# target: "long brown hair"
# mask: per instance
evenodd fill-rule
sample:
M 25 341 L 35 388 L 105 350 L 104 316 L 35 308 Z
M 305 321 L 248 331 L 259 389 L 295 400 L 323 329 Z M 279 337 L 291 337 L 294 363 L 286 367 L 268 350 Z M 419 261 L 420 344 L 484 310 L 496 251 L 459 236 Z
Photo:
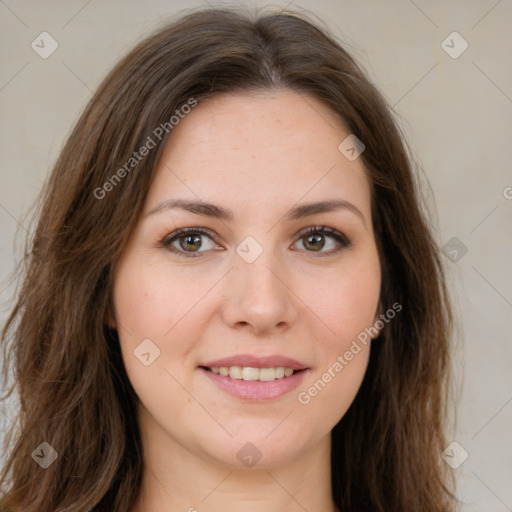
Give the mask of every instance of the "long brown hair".
M 450 343 L 453 319 L 440 253 L 419 189 L 407 145 L 388 104 L 353 59 L 325 28 L 300 11 L 255 14 L 231 9 L 207 9 L 188 13 L 137 45 L 107 76 L 86 108 L 60 154 L 38 203 L 37 225 L 25 255 L 18 298 L 1 335 L 4 348 L 4 385 L 14 369 L 14 389 L 19 395 L 19 415 L 7 441 L 8 457 L 0 479 L 3 489 L 2 510 L 30 512 L 95 510 L 124 512 L 130 509 L 140 492 L 143 473 L 141 440 L 135 414 L 137 398 L 123 367 L 117 332 L 104 327 L 111 300 L 112 272 L 139 217 L 154 171 L 171 132 L 169 119 L 192 98 L 198 102 L 221 92 L 261 90 L 283 87 L 313 97 L 327 105 L 366 146 L 362 157 L 372 189 L 372 219 L 383 271 L 380 299 L 384 309 L 397 302 L 404 306 L 397 319 L 385 325 L 378 340 L 373 343 L 367 373 L 353 404 L 332 432 L 332 490 L 335 503 L 342 511 L 417 512 L 446 512 L 454 510 L 453 477 L 439 455 L 445 446 L 445 422 L 449 394 Z M 127 171 L 126 164 L 159 126 L 166 126 L 158 145 Z M 56 461 L 44 470 L 30 456 L 45 441 L 59 454 Z M 116 172 L 123 180 L 111 181 Z

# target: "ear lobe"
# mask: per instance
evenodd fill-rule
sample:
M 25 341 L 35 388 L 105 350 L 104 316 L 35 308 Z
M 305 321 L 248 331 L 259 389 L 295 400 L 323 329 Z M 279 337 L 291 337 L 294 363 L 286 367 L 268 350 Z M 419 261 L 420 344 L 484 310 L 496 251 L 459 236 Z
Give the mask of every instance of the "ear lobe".
M 109 327 L 113 329 L 117 329 L 117 322 L 113 313 L 112 312 L 112 308 L 113 307 L 109 306 L 106 313 L 106 319 L 105 324 Z
M 379 300 L 379 301 L 373 323 L 375 325 L 376 322 L 381 319 L 380 316 L 382 315 L 383 311 L 381 300 Z
M 382 312 L 383 310 L 380 299 L 378 305 L 376 314 L 374 318 L 373 324 L 373 328 L 378 331 L 377 335 L 376 336 L 372 336 L 372 339 L 376 339 L 380 337 L 380 333 L 384 325 L 384 323 L 381 318 Z
M 117 329 L 117 324 L 115 320 L 115 319 L 112 318 L 111 315 L 108 315 L 107 322 L 108 327 L 112 328 L 113 329 Z

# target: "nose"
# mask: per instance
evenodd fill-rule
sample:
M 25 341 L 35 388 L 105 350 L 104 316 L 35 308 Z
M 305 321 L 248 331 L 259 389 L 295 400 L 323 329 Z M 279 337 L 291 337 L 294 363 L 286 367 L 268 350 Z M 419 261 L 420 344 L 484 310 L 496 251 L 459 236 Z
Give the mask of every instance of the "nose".
M 222 317 L 224 322 L 232 328 L 243 328 L 251 330 L 255 334 L 270 334 L 274 332 L 281 332 L 294 324 L 298 317 L 299 300 L 293 290 L 287 282 L 287 273 L 276 257 L 272 257 L 271 251 L 264 251 L 255 262 L 248 263 L 239 257 L 235 256 L 234 268 L 230 271 L 223 283 L 223 294 Z

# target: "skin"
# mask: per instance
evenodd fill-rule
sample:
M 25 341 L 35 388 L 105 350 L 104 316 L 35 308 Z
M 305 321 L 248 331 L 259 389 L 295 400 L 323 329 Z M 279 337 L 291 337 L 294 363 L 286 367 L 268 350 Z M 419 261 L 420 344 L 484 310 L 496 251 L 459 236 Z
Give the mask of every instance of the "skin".
M 173 130 L 147 196 L 143 214 L 116 269 L 113 294 L 114 312 L 109 324 L 118 329 L 125 368 L 140 401 L 138 416 L 144 449 L 145 473 L 141 498 L 131 512 L 190 511 L 335 511 L 330 484 L 330 432 L 352 403 L 366 372 L 370 342 L 305 406 L 296 397 L 318 380 L 350 347 L 354 339 L 378 318 L 381 271 L 371 220 L 370 188 L 361 159 L 349 161 L 337 148 L 349 133 L 327 108 L 313 98 L 284 89 L 263 92 L 218 95 L 195 107 Z M 227 356 L 246 353 L 257 355 L 285 355 L 305 363 L 310 368 L 299 388 L 275 399 L 253 403 L 227 394 L 207 379 L 197 365 Z M 217 236 L 215 240 L 202 236 L 198 257 L 179 256 L 159 243 L 175 230 L 184 227 L 207 228 Z M 233 210 L 232 222 L 177 209 L 166 209 L 147 215 L 159 202 L 177 198 L 206 201 Z M 348 200 L 361 211 L 363 219 L 347 208 L 289 221 L 282 218 L 294 205 L 334 198 Z M 298 236 L 304 228 L 323 225 L 341 231 L 352 244 L 332 254 L 338 243 L 327 234 L 311 249 L 307 236 Z M 150 338 L 161 354 L 147 367 L 132 353 L 142 340 Z M 237 246 L 250 235 L 264 250 L 252 264 L 237 255 Z M 257 464 L 249 469 L 236 457 L 239 450 L 249 441 L 263 454 Z

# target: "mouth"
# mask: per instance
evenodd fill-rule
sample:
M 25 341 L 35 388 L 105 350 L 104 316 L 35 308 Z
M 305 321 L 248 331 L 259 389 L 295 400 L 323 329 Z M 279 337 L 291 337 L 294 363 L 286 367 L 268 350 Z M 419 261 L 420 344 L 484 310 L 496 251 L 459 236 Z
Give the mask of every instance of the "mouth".
M 297 360 L 279 356 L 258 358 L 248 355 L 228 358 L 211 362 L 205 365 L 201 365 L 197 368 L 214 384 L 223 391 L 240 399 L 253 402 L 278 398 L 295 389 L 311 369 Z

